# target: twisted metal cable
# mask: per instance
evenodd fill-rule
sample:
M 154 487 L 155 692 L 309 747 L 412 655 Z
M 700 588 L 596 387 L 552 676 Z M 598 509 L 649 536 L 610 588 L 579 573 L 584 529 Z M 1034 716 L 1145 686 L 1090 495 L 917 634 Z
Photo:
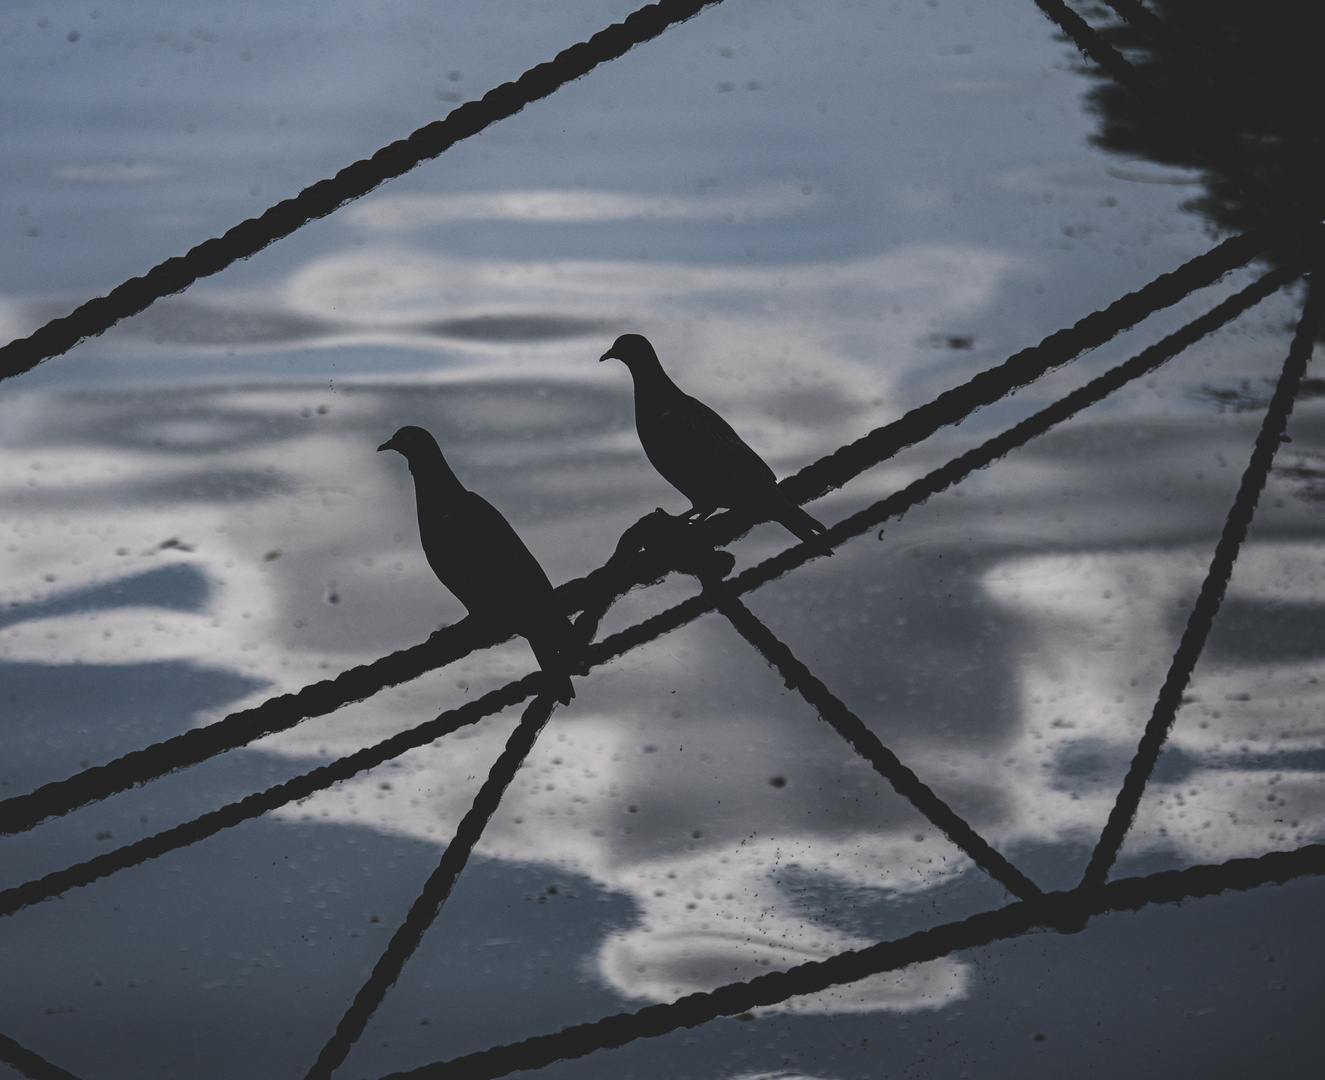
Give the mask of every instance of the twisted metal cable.
M 535 673 L 363 750 L 175 828 L 0 893 L 0 917 L 189 844 L 308 795 L 524 700 L 537 690 L 539 675 Z M 1297 269 L 1286 264 L 1272 271 L 1183 328 L 1009 430 L 829 530 L 834 546 L 910 509 L 1136 379 L 1151 373 L 1185 348 L 1233 319 L 1297 276 Z M 585 672 L 713 611 L 713 597 L 699 594 L 588 647 Z M 726 582 L 723 587 L 734 597 L 745 594 L 801 565 L 816 553 L 814 545 L 796 545 Z
M 927 956 L 926 952 L 947 945 L 942 953 L 935 953 L 934 956 L 947 955 L 957 949 L 972 947 L 1010 936 L 1016 936 L 1041 925 L 1052 929 L 1083 924 L 1085 919 L 1108 911 L 1135 910 L 1147 904 L 1170 903 L 1187 898 L 1212 894 L 1226 889 L 1252 888 L 1266 883 L 1280 882 L 1311 873 L 1313 875 L 1325 873 L 1325 848 L 1315 845 L 1290 853 L 1274 853 L 1254 860 L 1234 860 L 1217 867 L 1195 867 L 1183 871 L 1171 871 L 1145 878 L 1105 883 L 1108 867 L 1101 870 L 1098 882 L 1083 880 L 1082 887 L 1072 893 L 1057 893 L 1044 896 L 1043 894 L 1038 894 L 1038 889 L 1031 899 L 962 922 L 928 930 L 897 942 L 884 943 L 862 951 L 842 954 L 827 961 L 803 965 L 789 972 L 778 972 L 742 984 L 733 984 L 706 995 L 694 995 L 672 1005 L 642 1010 L 641 1012 L 625 1016 L 626 1022 L 649 1015 L 645 1023 L 637 1023 L 635 1033 L 620 1041 L 610 1041 L 612 1039 L 619 1039 L 623 1031 L 631 1025 L 626 1023 L 612 1023 L 623 1019 L 622 1017 L 610 1017 L 596 1023 L 565 1030 L 560 1035 L 537 1037 L 509 1047 L 498 1047 L 449 1062 L 440 1062 L 406 1074 L 392 1074 L 396 1076 L 441 1076 L 441 1075 L 456 1075 L 457 1077 L 498 1076 L 514 1070 L 540 1066 L 566 1057 L 574 1057 L 607 1046 L 622 1045 L 624 1042 L 677 1029 L 678 1026 L 694 1026 L 695 1023 L 702 1023 L 705 1019 L 747 1011 L 750 1007 L 778 1002 L 790 997 L 840 984 L 850 982 L 878 971 L 891 971 L 919 960 L 933 957 Z M 227 240 L 239 244 L 253 242 L 254 240 L 262 240 L 249 252 L 248 255 L 304 223 L 326 214 L 346 200 L 344 199 L 319 211 L 316 199 L 309 199 L 303 209 L 311 213 L 288 230 L 274 235 L 263 240 L 261 237 L 264 235 L 262 229 L 256 227 L 278 208 L 292 206 L 320 185 L 308 189 L 295 199 L 278 205 L 263 217 L 243 224 L 219 239 L 207 242 L 192 251 L 183 260 L 171 260 L 148 273 L 146 277 L 126 283 L 107 297 L 90 302 L 67 318 L 56 320 L 24 341 L 12 343 L 4 348 L 0 348 L 0 379 L 23 370 L 28 370 L 39 362 L 71 347 L 81 337 L 90 336 L 90 333 L 98 333 L 127 315 L 141 310 L 161 295 L 178 291 L 194 280 L 223 268 L 223 265 L 229 265 L 224 263 L 217 265 L 213 269 L 206 268 L 222 254 L 219 248 L 209 248 L 209 245 L 223 244 Z M 1278 416 L 1279 434 L 1281 435 L 1292 405 L 1292 398 L 1297 384 L 1301 382 L 1301 369 L 1294 378 L 1290 378 L 1289 361 L 1304 369 L 1312 346 L 1309 334 L 1305 345 L 1305 357 L 1299 347 L 1308 316 L 1305 313 L 1283 374 L 1266 418 L 1267 427 L 1263 427 L 1261 437 L 1258 438 L 1251 464 L 1244 475 L 1242 488 L 1233 511 L 1230 511 L 1230 520 L 1219 548 L 1216 550 L 1215 563 L 1219 563 L 1222 557 L 1230 574 L 1238 545 L 1244 537 L 1276 448 L 1278 444 L 1278 436 L 1271 442 L 1267 433 L 1272 416 Z M 765 647 L 760 650 L 767 656 L 779 656 L 778 669 L 791 672 L 797 679 L 798 685 L 817 681 L 742 604 L 736 607 L 726 601 L 716 601 L 717 608 L 730 616 L 734 610 L 738 620 L 741 613 L 737 610 L 737 607 L 742 608 L 756 625 L 750 625 L 748 621 L 746 627 L 751 633 L 746 637 L 753 642 L 760 639 Z M 1225 162 L 1217 147 L 1203 147 L 1228 177 L 1262 206 L 1277 209 L 1281 205 L 1272 191 L 1267 188 L 1255 176 L 1242 170 L 1233 162 Z M 1199 655 L 1200 646 L 1216 613 L 1223 594 L 1223 587 L 1227 584 L 1228 574 L 1224 574 L 1223 583 L 1212 586 L 1213 602 L 1206 599 L 1206 590 L 1203 588 L 1201 600 L 1199 600 L 1187 630 L 1197 638 L 1194 654 L 1189 658 L 1192 666 Z M 940 490 L 956 480 L 944 478 L 960 472 L 962 475 L 969 473 L 970 468 L 984 467 L 970 462 L 979 460 L 979 453 L 973 459 L 969 453 L 932 474 L 924 480 L 929 481 L 928 488 L 940 484 L 933 490 Z M 1020 445 L 1039 432 L 1032 427 L 1026 427 L 1028 420 L 997 439 L 991 441 L 976 449 L 985 453 L 984 457 L 998 448 L 994 444 L 1006 447 L 995 455 L 1001 457 L 1012 445 Z M 526 104 L 553 91 L 568 79 L 564 79 L 549 88 L 520 101 L 511 110 L 484 121 L 472 131 L 463 131 L 465 125 L 458 123 L 457 130 L 463 131 L 461 134 L 454 134 L 449 141 L 427 156 L 442 152 L 447 146 L 483 128 L 503 115 L 511 115 Z M 469 850 L 472 849 L 472 841 L 466 849 L 459 843 L 460 834 L 457 834 L 457 840 L 453 841 L 453 845 L 464 849 L 455 856 L 458 862 L 442 890 L 441 899 L 432 907 L 433 917 L 463 866 Z M 384 149 L 368 162 L 356 163 L 333 180 L 340 180 L 360 167 L 377 163 L 380 167 L 387 164 L 387 159 L 382 156 L 392 149 L 409 143 L 421 133 L 439 125 L 430 125 L 408 139 Z M 152 288 L 159 288 L 163 283 L 168 284 L 170 274 L 157 274 L 171 264 L 180 264 L 175 266 L 172 272 L 193 273 L 193 277 L 189 277 L 182 285 L 150 295 Z M 528 746 L 523 747 L 525 754 L 547 718 L 545 713 L 540 719 L 536 718 L 541 699 L 536 699 L 530 710 L 526 713 L 526 720 L 532 725 L 532 735 L 528 735 Z M 1050 418 L 1044 419 L 1052 410 L 1058 410 L 1054 415 L 1062 414 L 1060 418 L 1073 414 L 1077 410 L 1064 404 L 1068 399 L 1032 418 L 1042 423 L 1040 431 L 1060 421 Z M 410 927 L 410 918 L 397 936 L 415 934 L 413 944 L 404 953 L 405 959 L 413 950 L 432 916 L 415 922 L 421 922 L 422 926 Z M 728 529 L 742 526 L 739 515 L 723 515 L 709 526 L 719 534 Z M 1308 300 L 1308 312 L 1314 317 L 1313 327 L 1320 321 L 1321 296 L 1319 296 L 1321 290 L 1314 284 Z M 501 91 L 509 91 L 520 86 L 532 71 L 515 84 L 508 84 L 486 95 L 482 101 L 473 105 L 480 105 L 492 98 L 491 104 L 496 107 L 503 104 Z M 503 755 L 495 765 L 488 782 L 491 784 L 504 762 L 509 765 L 509 762 L 505 762 L 508 755 L 512 754 L 512 745 L 526 728 L 524 720 Z M 1235 513 L 1246 517 L 1241 523 L 1241 534 L 1232 541 L 1232 555 L 1226 550 L 1225 540 L 1229 537 L 1229 529 L 1234 527 Z M 1264 473 L 1260 476 L 1259 486 L 1252 484 L 1255 489 L 1249 497 L 1249 503 L 1243 497 L 1243 491 L 1248 489 L 1249 478 L 1254 468 L 1258 469 L 1260 463 L 1264 464 Z M 46 1071 L 32 1075 L 69 1078 L 70 1075 L 31 1054 Z M 476 841 L 491 813 L 495 810 L 496 805 L 500 801 L 500 790 L 490 799 L 491 809 L 487 810 L 486 816 L 479 815 L 482 818 L 474 832 L 473 841 Z M 670 4 L 666 0 L 652 8 L 694 7 L 695 10 L 684 16 L 687 19 L 707 4 L 717 2 L 717 0 L 707 0 L 706 3 L 695 3 L 690 5 Z M 370 190 L 392 175 L 398 175 L 425 159 L 421 157 L 391 173 L 382 176 L 363 191 Z M 340 1060 L 343 1060 L 344 1054 L 320 1071 L 320 1067 L 323 1066 L 322 1057 L 309 1076 L 327 1076 Z M 1059 0 L 1035 0 L 1045 10 L 1061 8 L 1068 14 L 1076 17 Z M 604 35 L 596 35 L 591 41 L 559 55 L 557 61 L 554 61 L 552 65 L 542 65 L 533 71 L 539 71 L 541 68 L 550 68 L 563 60 L 567 55 L 596 41 Z M 787 482 L 789 490 L 795 490 L 798 481 L 810 484 L 810 480 L 802 481 L 802 476 L 824 463 L 820 461 Z M 1209 610 L 1203 616 L 1205 631 L 1193 631 L 1193 625 L 1197 623 L 1198 612 L 1204 602 Z M 389 974 L 389 980 L 381 985 L 381 995 L 385 994 L 399 972 L 399 966 L 395 968 L 395 974 Z M 8 1039 L 0 1036 L 0 1059 L 10 1046 L 18 1047 Z M 58 346 L 63 334 L 63 339 L 67 339 L 67 343 L 44 355 L 37 355 L 39 350 L 54 344 Z M 86 333 L 79 330 L 79 326 L 95 326 L 98 320 L 110 318 L 103 326 Z M 905 490 L 917 489 L 911 495 L 923 502 L 929 496 L 921 493 L 921 495 L 916 494 L 926 489 L 924 483 L 920 489 L 914 485 Z M 461 825 L 461 832 L 465 831 L 466 823 L 479 811 L 479 800 L 476 800 L 474 807 Z M 416 904 L 416 909 L 427 906 L 428 888 Z M 342 1035 L 340 1028 L 331 1043 L 328 1043 L 328 1048 L 324 1048 L 324 1057 Z M 373 175 L 371 170 L 360 170 L 356 175 L 361 181 Z M 847 524 L 843 522 L 829 532 L 835 537 L 834 543 L 840 542 L 838 529 Z M 465 107 L 460 108 L 439 124 L 449 124 Z M 35 356 L 26 367 L 10 370 L 11 364 L 22 363 Z M 304 690 L 328 687 L 339 680 L 317 684 Z M 1157 756 L 1162 746 L 1163 734 L 1154 746 L 1154 755 Z M 710 596 L 702 610 L 711 610 L 715 602 Z M 373 979 L 370 979 L 370 986 L 384 981 L 378 977 L 378 973 L 375 971 Z M 1122 77 L 1110 67 L 1111 73 L 1115 75 L 1115 78 L 1128 83 L 1131 79 Z M 1119 835 L 1118 844 L 1130 825 L 1130 817 Z M 1133 772 L 1136 771 L 1143 752 L 1138 751 L 1137 760 L 1133 762 Z M 1214 563 L 1206 584 L 1217 577 Z M 519 760 L 509 770 L 512 776 L 524 754 L 518 754 Z M 423 649 L 424 646 L 416 647 L 416 650 L 407 650 L 412 658 L 417 658 L 417 649 Z M 40 338 L 36 345 L 25 349 L 12 347 L 27 345 Z M 376 1006 L 374 1003 L 363 1017 L 363 1024 Z M 856 535 L 860 530 L 852 531 L 850 533 L 840 533 L 841 539 L 845 539 L 847 535 Z M 537 89 L 536 80 L 532 80 L 526 91 Z M 1090 387 L 1094 387 L 1096 392 L 1100 387 L 1101 380 L 1090 383 Z M 127 310 L 145 296 L 149 297 L 134 309 Z M 1179 648 L 1180 655 L 1187 644 L 1187 634 L 1184 635 L 1183 644 Z M 1149 773 L 1149 767 L 1141 778 L 1142 789 Z M 477 113 L 466 119 L 472 124 L 479 118 Z M 514 100 L 513 94 L 506 94 L 505 105 Z M 595 60 L 583 70 L 589 70 L 602 60 Z M 669 22 L 646 36 L 661 32 Z M 768 563 L 752 569 L 766 571 Z M 758 587 L 757 584 L 749 584 L 740 591 L 748 591 L 748 588 Z M 229 260 L 246 257 L 246 253 L 232 256 Z M 444 866 L 452 848 L 448 847 L 446 855 L 443 857 Z M 434 875 L 434 879 L 443 873 L 441 865 Z M 874 506 L 871 510 L 890 502 L 884 499 L 882 502 Z M 678 605 L 677 608 L 672 609 L 673 613 L 679 611 L 681 608 L 685 608 L 686 605 Z M 322 192 L 322 199 L 329 197 L 330 191 Z M 360 997 L 369 991 L 369 985 L 361 991 Z M 350 1018 L 350 1014 L 347 1015 L 341 1026 L 344 1027 Z M 626 20 L 629 24 L 641 11 Z M 847 520 L 855 523 L 860 515 Z M 207 756 L 211 756 L 212 753 L 222 752 L 214 748 Z M 830 490 L 840 484 L 831 484 L 826 490 Z M 809 556 L 801 553 L 800 562 Z M 387 962 L 385 955 L 378 968 Z M 768 637 L 762 636 L 758 630 L 764 630 Z M 1172 335 L 1164 341 L 1169 342 L 1171 338 L 1176 338 L 1178 335 Z M 622 52 L 637 42 L 627 44 Z M 194 261 L 192 266 L 184 266 L 190 260 Z M 746 579 L 748 582 L 754 582 L 758 577 Z M 117 306 L 124 311 L 116 315 Z M 1291 389 L 1286 389 L 1287 383 L 1292 382 Z M 1008 391 L 1006 389 L 997 395 L 1000 397 Z M 1088 892 L 1085 887 L 1089 884 L 1093 887 Z M 1127 61 L 1121 61 L 1121 57 L 1116 58 L 1125 66 Z M 1281 390 L 1287 399 L 1281 400 Z M 736 581 L 747 578 L 742 574 Z M 1084 401 L 1089 394 L 1078 398 Z M 785 657 L 777 648 L 785 650 Z M 1175 655 L 1175 669 L 1179 666 Z M 573 589 L 568 589 L 567 594 L 573 594 Z M 1150 735 L 1150 726 L 1147 728 L 1147 737 Z M 978 403 L 968 411 L 973 411 L 974 408 L 978 408 Z M 1092 869 L 1095 867 L 1095 860 L 1092 859 Z M 808 496 L 797 501 L 807 501 Z M 1091 50 L 1082 45 L 1083 51 Z M 818 694 L 818 687 L 811 691 Z M 0 811 L 3 811 L 4 804 L 0 804 Z M 1120 793 L 1120 805 L 1124 794 Z M 1104 837 L 1101 838 L 1101 846 L 1104 845 Z M 330 184 L 332 181 L 324 181 L 323 184 Z M 1120 371 L 1121 367 L 1126 367 L 1124 364 L 1114 372 Z M 1294 351 L 1299 353 L 1295 360 Z M 1089 880 L 1091 871 L 1086 872 Z M 1150 767 L 1153 767 L 1153 759 L 1150 761 Z M 835 703 L 836 699 L 831 698 L 831 695 L 827 695 Z M 554 1056 L 548 1057 L 549 1050 Z M 1082 38 L 1077 38 L 1079 46 Z M 570 76 L 570 78 L 578 77 L 578 74 Z M 1154 354 L 1151 356 L 1150 362 L 1153 362 Z M 1157 362 L 1162 363 L 1167 356 Z M 997 458 L 989 458 L 984 463 Z M 531 715 L 537 719 L 530 721 Z M 1133 779 L 1129 772 L 1129 782 Z M 569 1047 L 572 1052 L 564 1052 Z M 480 792 L 480 799 L 483 798 L 483 792 Z M 365 669 L 356 669 L 358 672 L 364 671 Z M 1143 739 L 1143 748 L 1146 746 L 1145 740 Z M 703 1018 L 695 1020 L 696 1015 Z M 268 222 L 268 228 L 274 223 Z M 772 580 L 772 576 L 763 580 Z M 822 693 L 828 693 L 825 687 Z M 1097 848 L 1097 857 L 1101 850 Z M 411 920 L 415 910 L 411 911 Z M 1155 718 L 1152 717 L 1152 725 L 1154 724 Z M 964 462 L 965 464 L 959 466 L 959 462 Z M 695 599 L 703 601 L 704 597 Z M 1168 723 L 1171 725 L 1172 718 L 1169 719 Z M 430 879 L 429 885 L 431 886 L 433 879 Z M 1127 784 L 1124 785 L 1124 790 L 1127 790 Z M 791 549 L 792 552 L 796 552 L 796 548 Z M 513 686 L 519 686 L 521 684 L 512 684 Z M 1161 698 L 1164 697 L 1164 693 L 1161 692 Z M 1174 705 L 1174 711 L 1176 713 L 1176 704 Z M 484 791 L 488 788 L 488 785 L 485 785 Z M 1113 818 L 1110 820 L 1110 824 L 1113 824 Z M 1188 675 L 1190 674 L 1190 667 L 1188 668 Z M 602 1036 L 606 1033 L 606 1040 Z M 362 1026 L 359 1027 L 359 1031 L 362 1031 Z M 367 667 L 373 667 L 374 665 L 368 665 Z M 923 425 L 918 425 L 918 427 L 923 427 Z
M 511 781 L 523 763 L 556 706 L 556 697 L 549 694 L 537 696 L 526 710 L 444 852 L 439 863 L 371 973 L 307 1074 L 304 1080 L 327 1080 L 353 1047 L 439 913 Z
M 795 503 L 802 504 L 835 490 L 866 469 L 927 438 L 944 427 L 959 424 L 979 409 L 998 401 L 1141 323 L 1144 319 L 1183 300 L 1257 258 L 1286 245 L 1297 249 L 1305 232 L 1313 228 L 1325 212 L 1325 187 L 1265 225 L 1228 239 L 1064 329 L 1046 336 L 1040 343 L 1017 352 L 1001 364 L 981 372 L 959 386 L 815 462 L 780 483 L 782 489 Z M 715 543 L 727 543 L 749 527 L 736 515 L 729 511 L 705 522 Z
M 1311 200 L 1266 226 L 1235 237 L 1129 294 L 951 390 L 815 462 L 781 483 L 782 489 L 799 504 L 836 489 L 879 462 L 1061 366 L 1267 251 L 1288 241 L 1325 208 L 1325 188 Z M 497 644 L 495 638 L 466 619 L 434 633 L 428 641 L 248 709 L 20 795 L 0 801 L 0 835 L 19 833 L 86 805 L 335 710 L 457 660 L 477 649 Z M 614 563 L 557 587 L 557 593 L 567 613 L 602 606 L 640 584 L 659 579 L 670 569 L 664 561 L 647 555 Z M 749 528 L 749 519 L 728 510 L 701 524 L 708 543 L 726 544 Z M 1259 298 L 1288 279 L 1282 274 L 1266 276 L 1238 296 Z
M 796 689 L 824 720 L 904 798 L 981 868 L 1018 899 L 1027 900 L 1043 896 L 1042 890 L 976 831 L 879 740 L 878 736 L 819 680 L 766 625 L 718 581 L 704 584 L 716 607 L 769 664 L 782 675 L 788 687 Z
M 10 1066 L 31 1080 L 79 1080 L 74 1075 L 54 1064 L 10 1038 L 0 1034 L 0 1062 Z
M 1134 912 L 1153 905 L 1168 905 L 1231 891 L 1243 891 L 1325 873 L 1325 845 L 1310 845 L 1291 852 L 1276 852 L 1249 859 L 1236 859 L 1217 865 L 1203 865 L 1111 882 L 1088 895 L 1075 891 L 1050 893 L 859 950 L 846 951 L 823 961 L 814 961 L 630 1013 L 622 1013 L 539 1036 L 384 1076 L 380 1080 L 492 1080 L 520 1070 L 530 1070 L 709 1022 L 879 974 L 1021 936 L 1039 927 L 1053 932 L 1063 926 L 1078 927 L 1089 918 L 1116 912 Z
M 1325 311 L 1325 276 L 1319 270 L 1313 274 L 1304 308 L 1274 393 L 1200 591 L 1133 760 L 1081 882 L 1082 890 L 1102 886 L 1132 825 L 1148 781 L 1177 716 L 1186 689 L 1220 607 L 1237 558 L 1285 431 Z
M 22 909 L 190 845 L 325 789 L 515 705 L 537 691 L 543 673 L 534 673 L 442 714 L 429 721 L 277 785 L 211 811 L 185 823 L 28 882 L 0 891 L 0 918 Z
M 70 776 L 0 802 L 0 836 L 28 831 L 47 818 L 61 816 L 89 804 L 294 726 L 303 720 L 328 714 L 350 703 L 363 700 L 385 689 L 413 679 L 468 654 L 472 650 L 498 644 L 497 638 L 467 617 L 434 633 L 423 643 L 347 670 L 334 678 L 305 686 L 300 691 L 271 698 L 256 707 L 233 713 L 212 724 L 193 729 Z
M 556 57 L 487 92 L 480 100 L 463 103 L 446 116 L 352 164 L 252 218 L 172 259 L 79 306 L 70 315 L 52 320 L 28 336 L 0 347 L 0 380 L 24 373 L 43 361 L 67 351 L 80 340 L 101 334 L 123 318 L 139 313 L 161 297 L 180 292 L 199 279 L 214 274 L 243 259 L 428 160 L 573 81 L 721 0 L 659 0 L 632 13 L 625 19 L 558 53 Z

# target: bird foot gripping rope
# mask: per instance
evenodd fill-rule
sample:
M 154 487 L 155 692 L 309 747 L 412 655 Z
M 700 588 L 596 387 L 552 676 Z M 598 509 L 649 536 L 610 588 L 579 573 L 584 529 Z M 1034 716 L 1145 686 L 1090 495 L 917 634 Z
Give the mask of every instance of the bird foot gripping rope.
M 655 555 L 672 569 L 701 578 L 725 578 L 734 567 L 736 559 L 731 553 L 717 550 L 696 531 L 696 523 L 683 516 L 674 516 L 658 507 L 627 529 L 619 539 L 612 559 L 626 559 L 645 552 Z
M 591 640 L 608 608 L 621 593 L 634 586 L 655 583 L 674 571 L 693 575 L 702 582 L 721 580 L 734 569 L 735 557 L 728 552 L 715 549 L 699 530 L 702 525 L 657 508 L 626 529 L 619 539 L 614 553 L 602 569 L 591 595 L 582 605 L 582 612 L 574 622 L 575 631 L 582 642 Z

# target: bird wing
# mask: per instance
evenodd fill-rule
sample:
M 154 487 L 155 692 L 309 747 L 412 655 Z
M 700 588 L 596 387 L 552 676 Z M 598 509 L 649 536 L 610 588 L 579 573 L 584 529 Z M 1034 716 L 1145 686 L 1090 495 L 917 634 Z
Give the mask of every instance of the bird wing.
M 415 472 L 420 535 L 426 559 L 441 583 L 463 603 L 473 619 L 506 633 L 515 632 L 528 638 L 542 668 L 552 677 L 551 692 L 566 703 L 575 695 L 569 677 L 581 653 L 574 630 L 559 605 L 545 572 L 503 515 L 479 495 L 461 487 L 457 481 L 450 492 L 438 492 L 429 481 L 437 478 Z
M 637 414 L 637 427 L 646 454 L 657 470 L 698 508 L 730 507 L 749 500 L 752 494 L 765 492 L 777 483 L 773 472 L 720 415 L 703 403 L 687 395 L 679 395 L 655 411 Z
M 562 611 L 546 573 L 504 516 L 478 494 L 468 491 L 465 511 L 473 542 L 470 556 L 482 579 L 484 609 L 501 627 L 512 629 L 526 637 L 542 669 L 559 678 L 555 695 L 566 704 L 575 695 L 567 675 L 577 664 L 583 651 L 570 621 Z
M 528 608 L 549 603 L 552 595 L 551 584 L 538 562 L 503 515 L 480 495 L 468 490 L 445 520 L 451 548 L 450 560 L 452 572 L 442 577 L 445 584 L 475 615 L 495 617 L 510 625 L 512 618 Z

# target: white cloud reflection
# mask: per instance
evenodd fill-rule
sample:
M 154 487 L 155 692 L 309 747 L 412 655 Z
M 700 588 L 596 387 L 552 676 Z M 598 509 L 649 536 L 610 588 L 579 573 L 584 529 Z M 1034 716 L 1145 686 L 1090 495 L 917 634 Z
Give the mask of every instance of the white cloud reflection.
M 734 265 L 591 259 L 514 260 L 462 258 L 388 244 L 345 250 L 310 260 L 259 291 L 233 291 L 205 282 L 184 298 L 168 298 L 112 330 L 96 347 L 142 366 L 154 357 L 172 364 L 244 353 L 266 355 L 317 349 L 345 350 L 346 359 L 337 383 L 392 374 L 405 359 L 404 378 L 443 381 L 531 375 L 621 384 L 624 372 L 595 362 L 617 333 L 639 331 L 653 338 L 670 373 L 688 390 L 712 402 L 762 453 L 774 442 L 793 459 L 832 450 L 842 421 L 854 412 L 922 392 L 944 365 L 935 348 L 936 331 L 957 332 L 986 314 L 1006 280 L 1023 269 L 1014 256 L 973 245 L 928 243 L 901 245 L 882 255 L 818 262 Z M 436 364 L 420 372 L 421 357 L 436 357 Z
M 876 343 L 871 352 L 888 351 L 889 365 L 933 359 L 920 340 L 937 326 L 974 317 L 989 306 L 1007 277 L 1023 269 L 1017 259 L 1001 251 L 964 244 L 921 243 L 901 245 L 882 255 L 814 262 L 735 265 L 593 259 L 501 260 L 440 255 L 406 246 L 378 245 L 317 257 L 260 289 L 239 291 L 204 282 L 183 298 L 167 298 L 110 331 L 98 344 L 116 355 L 142 356 L 146 344 L 174 358 L 195 353 L 393 345 L 482 358 L 486 365 L 528 355 L 531 347 L 541 347 L 540 368 L 546 371 L 548 347 L 568 338 L 610 337 L 618 327 L 683 330 L 678 321 L 716 323 L 710 334 L 729 324 L 749 343 L 742 352 L 762 351 L 777 341 L 777 353 L 790 356 L 807 332 L 832 319 L 819 333 L 845 343 L 869 334 Z M 822 356 L 804 361 L 805 368 L 820 369 Z
M 721 222 L 743 225 L 755 220 L 802 212 L 819 201 L 810 185 L 768 185 L 740 193 L 713 192 L 693 195 L 641 195 L 622 192 L 575 189 L 554 189 L 446 194 L 397 194 L 367 199 L 344 210 L 345 222 L 374 230 L 393 231 L 477 221 L 506 221 L 528 223 L 577 224 L 636 221 L 661 222 Z
M 1013 559 L 988 574 L 986 586 L 997 601 L 1027 617 L 1036 634 L 1017 671 L 1025 729 L 1005 758 L 1027 807 L 1020 823 L 1048 841 L 1071 833 L 1094 839 L 1113 804 L 1122 770 L 1130 761 L 1210 562 L 1209 547 Z M 1315 688 L 1325 676 L 1325 655 L 1252 664 L 1211 656 L 1210 647 L 1185 695 L 1182 709 L 1125 849 L 1128 854 L 1178 850 L 1185 861 L 1212 863 L 1312 841 L 1325 823 L 1325 774 L 1309 758 L 1325 753 L 1325 728 L 1314 712 Z M 1224 604 L 1261 604 L 1273 619 L 1289 620 L 1281 604 L 1325 606 L 1325 546 L 1309 543 L 1250 543 L 1242 552 Z M 1162 768 L 1178 759 L 1178 777 Z

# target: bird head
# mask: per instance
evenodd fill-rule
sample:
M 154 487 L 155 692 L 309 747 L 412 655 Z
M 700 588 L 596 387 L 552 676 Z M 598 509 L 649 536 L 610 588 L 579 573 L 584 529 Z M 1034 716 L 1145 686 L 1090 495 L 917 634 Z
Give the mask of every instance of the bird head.
M 441 451 L 433 436 L 426 429 L 410 425 L 399 428 L 390 439 L 378 446 L 377 451 L 395 450 L 412 462 L 433 455 L 441 456 Z
M 409 425 L 398 429 L 393 436 L 377 448 L 379 452 L 385 450 L 394 450 L 405 457 L 411 472 L 417 478 L 426 477 L 434 493 L 442 497 L 462 493 L 465 489 L 451 469 L 435 439 L 428 431 L 420 427 Z
M 619 336 L 609 350 L 600 357 L 600 362 L 614 358 L 622 361 L 634 374 L 641 368 L 660 367 L 656 352 L 650 342 L 644 336 L 632 333 Z

